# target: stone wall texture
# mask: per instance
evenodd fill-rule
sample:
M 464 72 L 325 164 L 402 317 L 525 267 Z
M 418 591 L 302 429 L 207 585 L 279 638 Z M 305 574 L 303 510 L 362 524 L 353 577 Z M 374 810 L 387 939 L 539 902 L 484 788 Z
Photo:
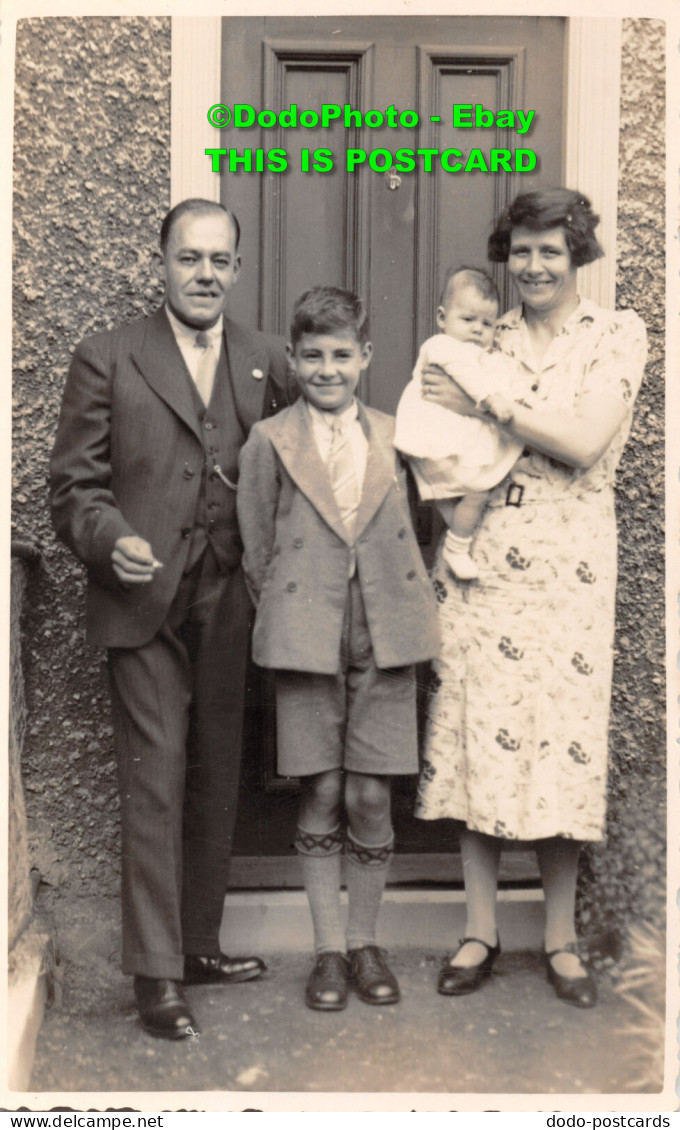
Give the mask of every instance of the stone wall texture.
M 665 25 L 662 20 L 624 20 L 623 36 L 618 231 L 617 306 L 635 308 L 647 325 L 650 351 L 646 375 L 636 407 L 634 426 L 618 475 L 619 575 L 615 672 L 612 706 L 610 793 L 607 846 L 588 850 L 582 888 L 581 916 L 587 929 L 596 932 L 612 928 L 616 934 L 623 922 L 650 920 L 656 925 L 663 924 L 665 896 L 665 778 L 666 768 L 664 643 L 664 478 L 665 188 Z
M 118 815 L 107 692 L 100 657 L 84 647 L 83 574 L 66 550 L 54 543 L 46 505 L 47 464 L 70 354 L 83 335 L 147 313 L 159 300 L 148 268 L 160 221 L 169 204 L 170 38 L 169 18 L 24 19 L 18 27 L 15 138 L 14 431 L 13 534 L 39 540 L 43 558 L 27 579 L 23 640 L 28 718 L 23 763 L 32 858 L 46 882 L 65 892 L 114 894 L 118 885 Z M 665 777 L 664 684 L 663 493 L 664 197 L 664 24 L 654 20 L 627 20 L 624 27 L 619 235 L 619 304 L 637 309 L 649 327 L 651 358 L 618 488 L 621 557 L 616 674 L 613 700 L 610 826 L 608 845 L 586 851 L 580 895 L 580 917 L 586 934 L 618 933 L 630 919 L 663 918 L 664 784 Z
M 87 334 L 148 313 L 158 302 L 149 265 L 162 218 L 170 203 L 170 20 L 166 18 L 84 18 L 21 19 L 17 31 L 15 127 L 14 395 L 13 536 L 37 538 L 42 549 L 42 564 L 29 572 L 24 615 L 24 656 L 28 721 L 22 765 L 33 863 L 51 886 L 81 892 L 114 892 L 118 885 L 118 810 L 107 693 L 99 656 L 84 646 L 83 572 L 68 552 L 54 541 L 47 508 L 47 465 L 72 348 Z

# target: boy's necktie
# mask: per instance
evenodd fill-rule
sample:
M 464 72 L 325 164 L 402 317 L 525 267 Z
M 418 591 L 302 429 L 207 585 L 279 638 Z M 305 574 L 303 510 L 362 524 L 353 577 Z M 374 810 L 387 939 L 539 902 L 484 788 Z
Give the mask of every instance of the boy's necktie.
M 210 401 L 214 382 L 217 361 L 214 348 L 209 335 L 204 331 L 198 331 L 195 340 L 195 346 L 200 352 L 195 381 L 197 390 L 207 408 Z
M 348 434 L 348 428 L 339 421 L 334 420 L 331 425 L 332 437 L 327 466 L 334 495 L 339 508 L 344 525 L 351 540 L 354 540 L 360 496 L 354 457 Z

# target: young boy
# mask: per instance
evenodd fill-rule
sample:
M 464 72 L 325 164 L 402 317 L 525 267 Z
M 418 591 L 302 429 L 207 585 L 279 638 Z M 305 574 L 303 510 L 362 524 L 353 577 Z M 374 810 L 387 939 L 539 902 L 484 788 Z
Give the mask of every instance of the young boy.
M 364 1002 L 378 1005 L 398 1002 L 399 987 L 375 941 L 376 922 L 394 843 L 390 812 L 390 777 L 417 771 L 414 665 L 438 653 L 437 606 L 411 525 L 404 468 L 392 445 L 394 419 L 357 402 L 354 391 L 371 358 L 368 319 L 362 301 L 352 293 L 332 287 L 314 287 L 295 303 L 288 350 L 302 396 L 293 406 L 253 428 L 241 455 L 238 503 L 246 578 L 257 608 L 252 657 L 261 666 L 275 670 L 279 773 L 304 779 L 296 842 L 313 920 L 316 961 L 304 995 L 309 1008 L 342 1010 L 351 984 Z M 344 841 L 349 909 L 346 938 L 340 915 L 340 856 Z M 339 823 L 344 800 L 348 822 L 346 838 Z
M 441 367 L 475 402 L 499 423 L 508 423 L 512 416 L 512 401 L 508 396 L 517 368 L 508 358 L 487 352 L 492 347 L 499 302 L 498 290 L 489 275 L 476 268 L 449 269 L 436 316 L 441 332 L 428 339 L 421 347 L 411 381 L 405 389 L 397 410 L 395 446 L 408 456 L 422 499 L 434 499 L 449 529 L 444 542 L 443 557 L 453 574 L 463 581 L 477 578 L 478 569 L 468 550 L 491 489 L 508 474 L 523 448 L 493 422 L 459 415 L 423 399 L 422 374 L 429 365 Z

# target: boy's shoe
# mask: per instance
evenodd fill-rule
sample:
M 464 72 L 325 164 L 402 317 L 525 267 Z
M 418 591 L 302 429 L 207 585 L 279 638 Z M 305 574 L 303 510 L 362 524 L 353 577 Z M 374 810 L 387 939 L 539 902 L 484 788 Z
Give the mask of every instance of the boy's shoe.
M 398 982 L 387 965 L 382 951 L 374 944 L 348 951 L 352 983 L 362 1001 L 369 1004 L 382 1005 L 397 1003 L 400 999 L 400 992 Z
M 346 955 L 338 951 L 330 951 L 319 954 L 305 989 L 305 1003 L 309 1008 L 325 1011 L 335 1011 L 344 1009 L 347 1003 L 349 984 L 349 968 Z
M 473 580 L 479 578 L 479 570 L 477 565 L 470 555 L 466 553 L 452 552 L 445 544 L 442 553 L 443 560 L 456 578 L 460 580 Z

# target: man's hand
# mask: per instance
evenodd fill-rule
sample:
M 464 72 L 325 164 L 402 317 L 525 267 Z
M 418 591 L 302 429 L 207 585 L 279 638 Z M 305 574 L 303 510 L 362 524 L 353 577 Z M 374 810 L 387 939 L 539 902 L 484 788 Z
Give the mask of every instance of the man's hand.
M 143 584 L 151 581 L 156 571 L 162 567 L 162 563 L 155 560 L 150 544 L 138 536 L 125 536 L 117 539 L 111 558 L 114 571 L 120 582 L 127 585 L 134 584 Z

